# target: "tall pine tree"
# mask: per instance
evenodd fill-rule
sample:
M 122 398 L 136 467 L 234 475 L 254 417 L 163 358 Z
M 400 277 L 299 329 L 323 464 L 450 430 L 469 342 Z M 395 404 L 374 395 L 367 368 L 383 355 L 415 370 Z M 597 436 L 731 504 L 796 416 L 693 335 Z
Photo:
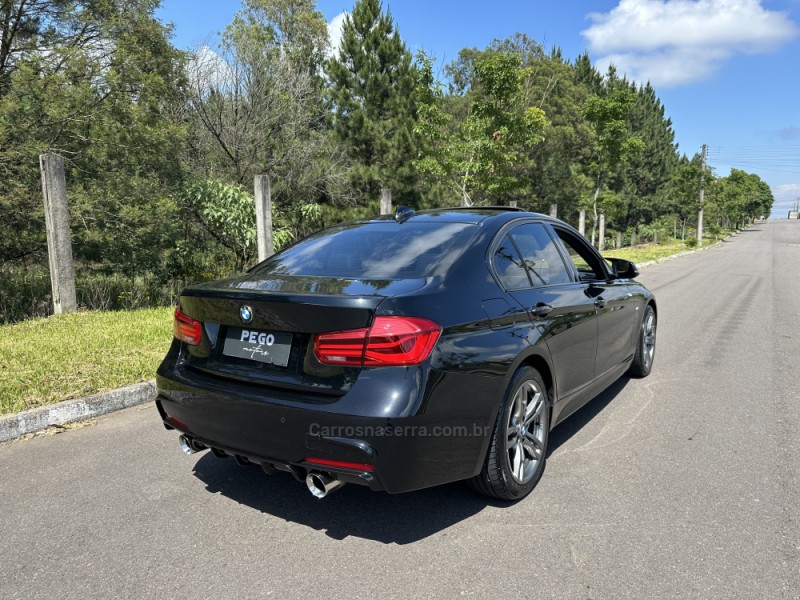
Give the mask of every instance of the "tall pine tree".
M 331 83 L 331 98 L 335 112 L 334 125 L 336 133 L 348 150 L 353 164 L 352 175 L 353 184 L 369 197 L 375 198 L 381 187 L 393 188 L 395 200 L 408 201 L 414 198 L 415 178 L 412 163 L 414 147 L 413 129 L 416 109 L 414 104 L 415 76 L 411 56 L 396 28 L 390 14 L 383 14 L 381 0 L 357 0 L 351 15 L 346 16 L 338 56 L 326 63 L 326 71 Z
M 628 119 L 632 133 L 643 141 L 643 150 L 631 156 L 625 167 L 625 179 L 630 182 L 632 189 L 627 220 L 627 226 L 636 227 L 639 223 L 652 221 L 661 210 L 660 202 L 664 201 L 663 194 L 666 190 L 679 161 L 671 120 L 666 116 L 664 107 L 651 84 L 639 87 L 636 96 L 636 101 L 629 114 Z

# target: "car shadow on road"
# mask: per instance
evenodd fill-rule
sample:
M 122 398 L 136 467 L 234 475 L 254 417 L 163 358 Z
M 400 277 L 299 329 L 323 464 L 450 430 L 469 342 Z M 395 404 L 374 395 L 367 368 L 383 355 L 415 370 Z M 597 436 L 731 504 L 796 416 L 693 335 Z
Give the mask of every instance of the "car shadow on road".
M 321 500 L 311 495 L 304 484 L 297 481 L 289 474 L 280 473 L 269 476 L 262 473 L 257 466 L 240 467 L 231 459 L 219 459 L 208 453 L 200 458 L 194 467 L 194 475 L 205 484 L 208 491 L 276 517 L 322 531 L 331 538 L 340 539 L 353 536 L 389 544 L 409 544 L 424 539 L 480 512 L 488 506 L 504 507 L 512 505 L 483 497 L 472 491 L 463 483 L 455 483 L 415 492 L 393 495 L 350 484 Z
M 322 532 L 335 540 L 352 536 L 390 544 L 410 544 L 431 536 L 479 513 L 487 507 L 510 507 L 514 504 L 495 500 L 478 495 L 461 482 L 408 493 L 392 495 L 349 484 L 323 500 L 313 497 L 304 485 L 285 472 L 267 476 L 257 466 L 239 467 L 233 459 L 219 459 L 207 452 L 197 461 L 193 474 L 205 484 L 208 491 L 278 518 L 300 524 Z M 551 432 L 548 455 L 565 443 L 585 426 L 619 394 L 628 382 L 628 377 L 623 377 Z
M 559 448 L 566 443 L 575 435 L 588 424 L 616 398 L 626 386 L 631 379 L 627 376 L 623 376 L 601 393 L 551 431 L 548 444 L 548 457 Z

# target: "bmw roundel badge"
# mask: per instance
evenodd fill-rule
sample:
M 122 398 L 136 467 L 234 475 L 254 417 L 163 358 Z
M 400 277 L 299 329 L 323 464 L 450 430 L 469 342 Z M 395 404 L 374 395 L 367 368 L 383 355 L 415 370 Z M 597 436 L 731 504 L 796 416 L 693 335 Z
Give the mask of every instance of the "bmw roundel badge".
M 243 323 L 250 323 L 253 318 L 253 308 L 247 305 L 245 305 L 240 308 L 240 317 Z

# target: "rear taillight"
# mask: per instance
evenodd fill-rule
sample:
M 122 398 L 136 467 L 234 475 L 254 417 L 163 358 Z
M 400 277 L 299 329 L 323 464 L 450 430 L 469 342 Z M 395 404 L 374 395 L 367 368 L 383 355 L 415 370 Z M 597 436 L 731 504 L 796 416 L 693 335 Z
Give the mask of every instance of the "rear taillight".
M 190 317 L 181 310 L 180 307 L 176 307 L 174 315 L 174 323 L 173 327 L 174 337 L 183 342 L 190 345 L 199 345 L 202 339 L 202 332 L 201 323 Z
M 319 334 L 315 337 L 314 352 L 316 357 L 322 364 L 349 366 L 403 366 L 419 364 L 428 358 L 441 332 L 441 327 L 433 322 L 423 318 L 394 316 L 377 316 L 371 328 Z
M 361 366 L 363 362 L 364 348 L 369 330 L 365 329 L 350 330 L 316 335 L 314 346 L 314 351 L 317 358 L 323 364 L 354 366 Z

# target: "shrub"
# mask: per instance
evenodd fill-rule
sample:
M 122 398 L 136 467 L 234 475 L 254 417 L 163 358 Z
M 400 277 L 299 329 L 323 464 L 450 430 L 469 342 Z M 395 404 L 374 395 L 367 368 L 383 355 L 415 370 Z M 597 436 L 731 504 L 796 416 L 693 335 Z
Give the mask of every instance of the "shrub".
M 685 243 L 687 247 L 691 248 L 695 248 L 697 246 L 698 242 L 697 238 L 695 237 L 689 237 L 685 239 Z
M 87 277 L 79 278 L 76 282 L 76 290 L 79 305 L 89 310 L 131 310 L 140 308 L 164 306 L 174 304 L 183 286 L 183 282 L 179 280 L 170 280 L 163 282 L 153 277 L 138 277 L 130 278 L 118 275 L 91 275 Z
M 0 322 L 11 322 L 33 317 L 44 317 L 52 313 L 51 292 L 51 284 L 48 270 L 37 270 L 33 272 L 0 272 Z
M 175 303 L 180 292 L 187 282 L 179 279 L 162 280 L 154 276 L 127 277 L 120 275 L 87 274 L 76 276 L 76 294 L 79 307 L 88 310 L 129 310 L 150 307 L 168 306 Z M 32 273 L 0 273 L 0 322 L 8 323 L 36 317 L 46 317 L 52 314 L 51 289 L 49 274 L 46 270 L 42 269 Z

